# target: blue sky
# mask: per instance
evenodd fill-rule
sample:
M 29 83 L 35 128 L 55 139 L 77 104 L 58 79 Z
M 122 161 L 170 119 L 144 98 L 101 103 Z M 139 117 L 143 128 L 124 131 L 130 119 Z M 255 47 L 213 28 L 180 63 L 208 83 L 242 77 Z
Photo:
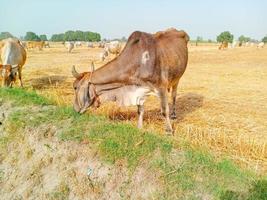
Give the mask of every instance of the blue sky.
M 236 38 L 242 34 L 256 39 L 260 39 L 267 35 L 267 1 L 261 0 L 196 0 L 128 0 L 101 0 L 42 0 L 0 0 L 0 32 L 8 31 L 17 36 L 25 35 L 26 31 L 32 31 L 38 34 L 46 34 L 49 36 L 54 33 L 60 33 L 69 30 L 78 30 L 99 32 L 103 38 L 113 38 L 125 36 L 128 37 L 131 32 L 138 30 L 149 32 L 154 32 L 171 27 L 186 30 L 192 39 L 201 36 L 205 39 L 215 39 L 218 34 L 223 31 L 228 30 L 234 34 Z

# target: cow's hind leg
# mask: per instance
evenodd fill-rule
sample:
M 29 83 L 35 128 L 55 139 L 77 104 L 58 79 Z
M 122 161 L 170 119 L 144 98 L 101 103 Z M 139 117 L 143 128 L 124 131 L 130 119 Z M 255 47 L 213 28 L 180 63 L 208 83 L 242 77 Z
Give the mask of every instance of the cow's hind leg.
M 137 105 L 138 109 L 138 125 L 137 125 L 139 129 L 141 129 L 143 125 L 143 121 L 144 109 L 144 105 Z
M 20 82 L 20 86 L 23 87 L 22 76 L 22 67 L 19 67 L 18 72 L 18 74 Z
M 177 89 L 178 83 L 176 84 L 172 87 L 171 100 L 172 98 L 172 105 L 170 118 L 172 119 L 176 119 L 177 118 L 176 113 L 176 103 Z
M 172 134 L 173 130 L 171 124 L 169 114 L 169 107 L 168 102 L 167 89 L 163 89 L 158 93 L 160 93 L 161 109 L 163 116 L 165 117 L 166 129 L 167 134 Z

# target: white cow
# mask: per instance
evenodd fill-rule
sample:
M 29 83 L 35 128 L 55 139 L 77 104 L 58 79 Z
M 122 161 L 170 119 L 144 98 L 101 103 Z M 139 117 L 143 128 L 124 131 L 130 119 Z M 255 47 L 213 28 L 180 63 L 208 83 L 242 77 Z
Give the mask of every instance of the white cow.
M 74 42 L 67 42 L 69 41 L 65 42 L 65 46 L 68 50 L 69 53 L 71 53 L 71 52 L 74 48 Z
M 86 45 L 88 48 L 94 48 L 94 43 L 92 42 L 87 42 Z
M 105 49 L 109 53 L 117 55 L 120 53 L 121 49 L 121 43 L 118 41 L 111 41 L 110 43 L 106 43 L 104 50 Z
M 82 46 L 82 42 L 80 41 L 76 41 L 75 43 L 75 47 L 81 47 Z
M 100 54 L 100 58 L 103 62 L 107 56 L 108 58 L 109 53 L 111 54 L 115 54 L 116 56 L 120 53 L 121 49 L 121 43 L 118 41 L 111 41 L 110 43 L 106 43 L 104 48 L 102 52 Z
M 104 61 L 107 56 L 108 58 L 108 51 L 105 49 L 100 53 L 100 57 L 101 61 Z
M 233 41 L 231 45 L 231 48 L 235 48 L 237 44 L 237 41 Z
M 20 82 L 21 87 L 23 87 L 22 78 L 22 68 L 26 61 L 26 52 L 21 42 L 17 39 L 11 38 L 7 38 L 9 39 L 2 40 L 0 43 L 0 60 L 2 63 L 1 67 L 2 82 L 2 86 L 12 86 L 12 85 L 16 80 L 17 74 L 18 74 Z M 7 77 L 6 75 L 7 69 L 9 74 Z M 9 71 L 8 69 L 9 66 Z
M 264 42 L 260 42 L 259 44 L 258 42 L 257 48 L 263 48 L 264 46 Z

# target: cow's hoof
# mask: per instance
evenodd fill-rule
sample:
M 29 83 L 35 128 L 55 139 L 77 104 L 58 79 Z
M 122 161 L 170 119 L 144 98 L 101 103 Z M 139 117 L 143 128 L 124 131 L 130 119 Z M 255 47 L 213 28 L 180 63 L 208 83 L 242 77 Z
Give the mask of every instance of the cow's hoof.
M 170 118 L 173 119 L 177 119 L 176 113 L 171 113 Z

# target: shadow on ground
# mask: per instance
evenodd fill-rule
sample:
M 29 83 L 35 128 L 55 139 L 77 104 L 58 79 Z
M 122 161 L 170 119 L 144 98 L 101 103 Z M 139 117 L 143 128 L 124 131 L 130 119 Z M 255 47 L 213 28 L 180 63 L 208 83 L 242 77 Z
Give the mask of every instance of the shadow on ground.
M 187 93 L 187 94 L 177 97 L 176 110 L 177 115 L 177 119 L 173 121 L 179 122 L 184 119 L 186 115 L 192 112 L 201 107 L 202 107 L 203 103 L 203 96 L 199 94 L 193 93 Z M 122 111 L 118 109 L 111 112 L 109 113 L 108 117 L 112 120 L 124 121 L 125 120 L 132 120 L 137 119 L 137 111 L 132 109 L 133 110 L 127 111 Z M 162 120 L 163 118 L 160 111 L 160 107 L 150 109 L 151 105 L 149 105 L 149 101 L 145 103 L 145 108 L 144 121 L 155 121 Z M 158 104 L 159 106 L 159 101 Z
M 47 88 L 53 86 L 58 86 L 59 84 L 64 82 L 67 78 L 67 76 L 51 75 L 53 76 L 45 76 L 37 78 L 31 79 L 30 82 L 31 86 L 35 89 L 42 89 Z

